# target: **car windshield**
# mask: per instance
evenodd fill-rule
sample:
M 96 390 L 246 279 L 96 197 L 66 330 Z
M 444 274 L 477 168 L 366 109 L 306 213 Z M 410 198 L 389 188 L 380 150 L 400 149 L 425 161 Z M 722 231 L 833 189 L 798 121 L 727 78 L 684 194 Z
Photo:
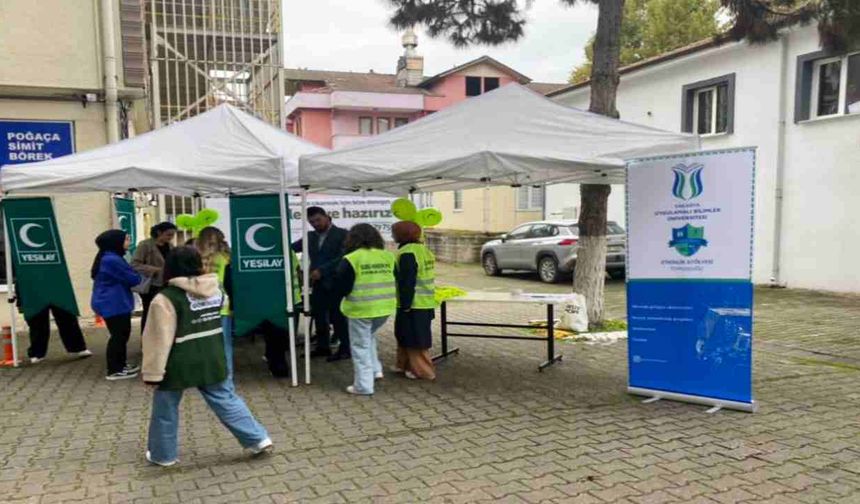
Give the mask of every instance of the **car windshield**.
M 625 230 L 621 226 L 614 222 L 608 222 L 607 225 L 607 234 L 611 235 L 618 234 L 624 234 Z
M 607 222 L 607 235 L 612 235 L 625 234 L 625 230 L 621 226 L 614 222 Z M 578 225 L 571 225 L 567 227 L 572 235 L 579 236 Z

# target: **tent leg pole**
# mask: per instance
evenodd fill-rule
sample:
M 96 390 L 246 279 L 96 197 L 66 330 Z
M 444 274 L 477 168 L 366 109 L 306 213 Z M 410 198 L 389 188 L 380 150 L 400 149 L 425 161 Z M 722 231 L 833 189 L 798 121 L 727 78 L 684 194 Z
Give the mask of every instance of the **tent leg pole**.
M 18 368 L 17 327 L 17 316 L 15 304 L 15 290 L 11 251 L 9 233 L 8 227 L 5 221 L 5 215 L 0 209 L 0 215 L 4 220 L 5 265 L 7 276 L 7 298 L 9 302 L 10 323 L 13 354 L 13 366 Z M 0 197 L 1 202 L 3 197 Z
M 296 349 L 296 328 L 293 322 L 294 301 L 293 298 L 291 262 L 289 253 L 290 247 L 288 231 L 288 226 L 287 213 L 285 199 L 286 192 L 284 170 L 282 160 L 278 160 L 278 170 L 280 174 L 279 208 L 280 212 L 284 266 L 285 289 L 287 304 L 287 313 L 286 317 L 289 339 L 291 374 L 292 387 L 298 386 Z
M 305 380 L 306 384 L 311 384 L 311 379 L 310 319 L 311 309 L 310 301 L 309 260 L 309 255 L 307 219 L 307 191 L 303 188 L 301 192 L 302 236 L 302 260 L 304 312 L 303 323 L 305 342 Z

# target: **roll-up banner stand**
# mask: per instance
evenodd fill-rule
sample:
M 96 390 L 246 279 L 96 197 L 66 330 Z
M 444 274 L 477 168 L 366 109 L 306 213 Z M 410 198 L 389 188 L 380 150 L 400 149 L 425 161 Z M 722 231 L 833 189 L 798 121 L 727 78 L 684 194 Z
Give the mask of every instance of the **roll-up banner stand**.
M 752 278 L 755 156 L 754 147 L 693 153 L 634 160 L 627 164 L 627 273 L 629 392 L 633 394 L 712 405 L 712 411 L 728 408 L 752 412 L 757 408 L 752 389 L 753 283 Z

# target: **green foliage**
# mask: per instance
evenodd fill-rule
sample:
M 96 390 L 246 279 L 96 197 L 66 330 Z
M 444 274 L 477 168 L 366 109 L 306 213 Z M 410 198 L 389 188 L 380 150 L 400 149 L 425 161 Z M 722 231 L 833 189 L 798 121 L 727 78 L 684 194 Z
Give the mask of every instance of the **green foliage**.
M 627 331 L 628 326 L 625 320 L 619 319 L 606 319 L 592 327 L 589 328 L 590 332 L 606 332 Z
M 716 35 L 722 28 L 717 20 L 717 13 L 720 7 L 719 0 L 626 0 L 621 30 L 621 46 L 620 62 L 622 66 L 628 65 Z M 593 35 L 585 50 L 587 61 L 573 70 L 570 77 L 570 82 L 575 83 L 590 79 L 594 37 Z

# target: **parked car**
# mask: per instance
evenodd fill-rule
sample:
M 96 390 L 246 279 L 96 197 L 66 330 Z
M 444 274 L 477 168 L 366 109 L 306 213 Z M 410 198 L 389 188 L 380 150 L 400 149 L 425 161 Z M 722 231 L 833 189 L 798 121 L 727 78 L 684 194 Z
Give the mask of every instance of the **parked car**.
M 572 221 L 541 221 L 523 224 L 511 231 L 483 245 L 481 255 L 484 270 L 487 275 L 494 276 L 502 274 L 504 270 L 536 271 L 543 282 L 550 283 L 557 282 L 562 275 L 573 271 L 576 263 L 579 235 L 578 224 Z M 623 277 L 625 271 L 626 249 L 626 237 L 625 230 L 615 222 L 609 221 L 607 227 L 607 249 L 606 270 L 612 277 Z

